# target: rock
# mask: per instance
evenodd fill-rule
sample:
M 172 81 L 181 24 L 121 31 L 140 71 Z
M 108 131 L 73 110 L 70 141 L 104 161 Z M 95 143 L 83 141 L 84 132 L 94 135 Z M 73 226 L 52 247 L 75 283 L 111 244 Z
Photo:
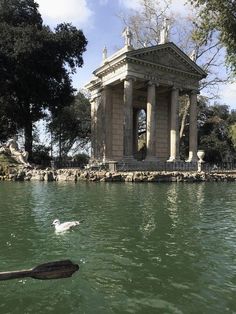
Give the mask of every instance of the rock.
M 133 176 L 133 181 L 136 182 L 142 182 L 143 181 L 143 177 L 142 173 L 138 172 L 135 172 Z
M 15 178 L 15 180 L 20 181 L 24 181 L 25 177 L 25 172 L 22 170 L 18 172 Z
M 133 182 L 133 174 L 132 173 L 128 173 L 124 180 L 126 182 Z
M 112 181 L 114 182 L 118 182 L 122 181 L 121 178 L 122 180 L 121 174 L 115 173 L 112 175 Z
M 44 181 L 45 173 L 44 171 L 38 170 L 33 170 L 32 173 L 31 180 L 42 181 Z
M 16 179 L 17 175 L 15 174 L 8 174 L 6 177 L 7 179 L 12 181 L 16 181 Z
M 71 181 L 75 182 L 79 180 L 85 180 L 93 182 L 165 182 L 202 182 L 225 181 L 236 181 L 236 172 L 225 173 L 197 172 L 187 172 L 175 171 L 170 172 L 160 171 L 161 172 L 153 171 L 118 172 L 88 170 L 68 169 L 63 169 L 53 170 L 49 168 L 42 170 L 36 168 L 32 169 L 8 164 L 6 168 L 2 169 L 0 165 L 0 180 L 23 181 L 37 180 L 40 181 Z
M 46 181 L 50 182 L 55 180 L 53 172 L 49 170 L 49 171 L 46 172 L 45 179 Z

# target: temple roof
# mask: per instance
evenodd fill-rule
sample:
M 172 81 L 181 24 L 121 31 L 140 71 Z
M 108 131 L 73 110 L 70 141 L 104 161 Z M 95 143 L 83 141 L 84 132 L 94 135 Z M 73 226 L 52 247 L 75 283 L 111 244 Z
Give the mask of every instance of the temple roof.
M 127 77 L 133 77 L 140 81 L 158 81 L 160 84 L 169 86 L 174 85 L 186 90 L 199 89 L 199 81 L 206 77 L 207 73 L 199 66 L 194 61 L 172 42 L 168 42 L 163 44 L 159 44 L 155 46 L 147 47 L 135 50 L 130 46 L 126 46 L 115 53 L 112 56 L 104 58 L 102 65 L 93 72 L 93 77 L 89 83 L 85 87 L 92 91 L 100 88 L 101 86 L 118 84 Z
M 102 77 L 104 72 L 105 73 L 122 64 L 127 63 L 135 63 L 142 64 L 147 66 L 156 67 L 162 68 L 168 71 L 175 71 L 192 74 L 197 76 L 201 79 L 207 76 L 206 72 L 193 61 L 180 49 L 172 42 L 169 42 L 164 44 L 160 44 L 155 46 L 133 50 L 127 50 L 123 48 L 114 54 L 110 57 L 106 59 L 102 66 L 95 70 L 93 74 L 98 77 Z

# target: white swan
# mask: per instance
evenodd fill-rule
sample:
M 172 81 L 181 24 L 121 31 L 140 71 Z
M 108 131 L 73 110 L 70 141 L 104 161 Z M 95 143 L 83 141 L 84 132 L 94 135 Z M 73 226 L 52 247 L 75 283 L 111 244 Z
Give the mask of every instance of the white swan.
M 79 222 L 80 221 L 75 221 L 60 223 L 59 219 L 55 219 L 52 223 L 52 224 L 50 225 L 55 226 L 55 231 L 58 232 L 64 232 L 69 230 L 73 227 L 80 225 L 81 221 Z

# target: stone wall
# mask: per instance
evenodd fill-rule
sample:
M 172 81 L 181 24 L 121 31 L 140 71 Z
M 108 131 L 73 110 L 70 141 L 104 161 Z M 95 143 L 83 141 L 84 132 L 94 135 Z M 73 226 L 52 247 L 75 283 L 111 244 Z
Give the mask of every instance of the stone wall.
M 171 115 L 169 114 L 170 108 L 170 98 L 168 94 L 162 95 L 158 95 L 157 93 L 157 124 L 156 122 L 157 128 L 157 132 L 156 141 L 157 139 L 156 148 L 156 155 L 160 161 L 164 161 L 168 160 L 169 156 L 170 148 L 170 144 L 169 146 L 170 141 L 169 132 L 170 134 L 169 118 L 167 118 Z
M 11 168 L 9 168 L 7 172 L 0 169 L 0 181 L 43 181 L 47 182 L 54 181 L 60 181 L 75 182 L 80 181 L 103 182 L 135 182 L 133 183 L 142 182 L 201 182 L 236 181 L 236 172 L 224 172 L 220 173 L 214 172 L 209 173 L 205 172 L 158 172 L 154 171 L 152 172 L 148 171 L 142 172 L 117 172 L 95 171 L 90 171 L 74 169 L 65 169 L 51 170 L 53 169 L 40 170 L 32 169 L 34 170 Z
M 118 91 L 113 91 L 112 99 L 113 105 L 112 110 L 112 118 L 113 116 L 112 125 L 112 156 L 114 160 L 119 160 L 123 158 L 123 110 L 124 106 L 123 97 L 123 90 L 121 93 L 118 89 Z

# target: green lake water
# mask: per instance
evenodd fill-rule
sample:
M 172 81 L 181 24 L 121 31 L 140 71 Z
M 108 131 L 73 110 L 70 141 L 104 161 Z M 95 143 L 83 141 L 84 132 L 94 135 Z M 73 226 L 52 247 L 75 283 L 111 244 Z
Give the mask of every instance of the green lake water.
M 56 183 L 26 182 L 22 183 L 0 182 L 0 271 L 5 271 L 30 268 L 42 263 L 69 258 L 80 265 L 80 270 L 70 278 L 56 280 L 42 281 L 29 278 L 5 281 L 0 281 L 0 314 L 28 313 L 83 314 L 141 313 L 150 314 L 154 313 L 199 314 L 211 313 L 215 314 L 236 313 L 236 183 L 181 184 L 171 183 L 154 184 L 104 183 Z M 56 234 L 50 224 L 56 217 L 63 221 L 84 219 L 84 223 L 75 230 L 64 234 Z

